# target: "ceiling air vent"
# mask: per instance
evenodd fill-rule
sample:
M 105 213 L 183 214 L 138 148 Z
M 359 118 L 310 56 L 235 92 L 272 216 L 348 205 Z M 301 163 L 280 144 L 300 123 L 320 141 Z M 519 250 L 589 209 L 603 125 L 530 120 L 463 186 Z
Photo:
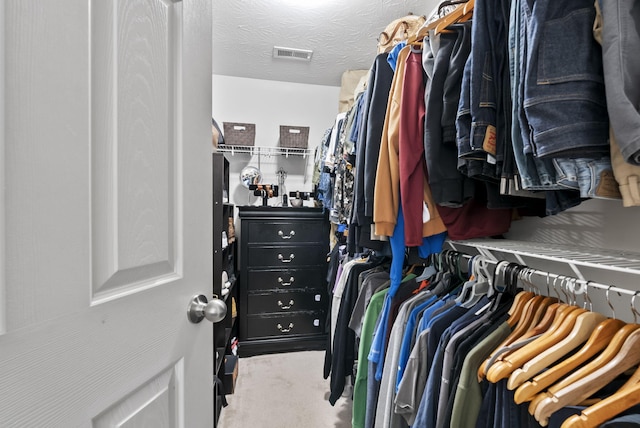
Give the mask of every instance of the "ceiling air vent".
M 311 50 L 300 49 L 281 47 L 274 46 L 273 51 L 273 57 L 277 59 L 290 59 L 306 61 L 310 61 L 312 56 L 313 51 Z

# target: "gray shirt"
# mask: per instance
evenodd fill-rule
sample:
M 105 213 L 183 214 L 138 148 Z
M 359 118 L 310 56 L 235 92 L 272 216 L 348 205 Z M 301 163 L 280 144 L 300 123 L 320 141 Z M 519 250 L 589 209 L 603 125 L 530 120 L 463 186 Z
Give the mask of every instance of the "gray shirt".
M 350 321 L 348 326 L 354 331 L 357 337 L 361 337 L 362 329 L 362 325 L 367 307 L 373 295 L 377 291 L 379 287 L 386 283 L 388 287 L 389 283 L 390 285 L 389 272 L 375 272 L 368 275 L 364 279 L 351 315 Z
M 477 378 L 477 370 L 480 365 L 501 342 L 510 334 L 511 329 L 508 323 L 504 322 L 491 334 L 483 340 L 467 354 L 462 367 L 459 381 L 456 390 L 450 426 L 460 427 L 475 426 L 483 399 L 480 384 Z
M 407 427 L 406 421 L 399 415 L 394 412 L 395 390 L 395 384 L 397 375 L 399 355 L 407 320 L 409 315 L 414 308 L 426 300 L 432 297 L 433 293 L 429 291 L 424 291 L 412 297 L 402 304 L 392 328 L 387 349 L 384 363 L 383 376 L 381 381 L 376 412 L 376 418 L 377 424 L 381 422 L 380 426 L 392 428 L 396 428 Z

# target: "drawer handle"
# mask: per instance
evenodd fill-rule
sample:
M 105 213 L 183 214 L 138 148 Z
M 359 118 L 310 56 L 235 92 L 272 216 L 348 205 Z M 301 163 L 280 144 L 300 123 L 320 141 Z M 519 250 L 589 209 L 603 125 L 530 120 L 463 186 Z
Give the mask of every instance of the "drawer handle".
M 284 263 L 289 263 L 294 259 L 295 255 L 292 253 L 291 255 L 290 253 L 289 259 L 284 259 L 283 255 L 282 254 L 278 254 L 278 259 Z
M 277 324 L 277 327 L 280 332 L 285 333 L 289 332 L 293 329 L 294 325 L 293 323 L 289 323 L 289 324 L 288 328 L 284 328 L 281 324 Z
M 284 305 L 282 301 L 279 300 L 278 302 L 278 306 L 283 310 L 287 310 L 291 308 L 294 304 L 294 300 L 290 300 L 288 304 L 289 305 Z
M 279 229 L 278 234 L 283 240 L 290 239 L 294 236 L 295 236 L 295 231 L 293 230 L 290 231 L 288 235 L 285 236 L 282 230 L 280 230 Z
M 278 277 L 278 282 L 283 286 L 289 286 L 295 281 L 294 277 L 290 277 L 289 282 L 283 282 L 285 281 L 281 278 L 283 277 Z

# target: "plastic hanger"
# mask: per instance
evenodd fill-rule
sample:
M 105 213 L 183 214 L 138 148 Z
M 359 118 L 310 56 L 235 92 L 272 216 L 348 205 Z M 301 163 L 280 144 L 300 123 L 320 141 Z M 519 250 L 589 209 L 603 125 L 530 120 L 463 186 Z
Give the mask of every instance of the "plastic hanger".
M 523 266 L 514 263 L 500 262 L 494 271 L 492 286 L 493 291 L 497 292 L 489 308 L 489 312 L 494 312 L 502 302 L 502 298 L 506 295 L 510 298 L 516 295 L 516 288 L 517 276 Z M 497 281 L 499 268 L 502 264 L 504 268 L 502 279 L 502 284 L 499 286 Z M 505 266 L 504 263 L 508 263 Z
M 424 280 L 427 280 L 434 276 L 437 272 L 436 268 L 432 265 L 427 265 L 429 266 L 425 266 L 421 274 L 416 277 L 415 280 L 416 282 L 420 282 Z
M 515 393 L 514 401 L 519 404 L 532 400 L 534 396 L 560 379 L 604 349 L 610 342 L 613 337 L 625 324 L 623 321 L 614 319 L 606 319 L 599 324 L 594 330 L 588 340 L 578 352 L 542 373 L 536 376 L 530 381 L 524 383 L 518 387 Z
M 512 372 L 507 383 L 507 389 L 513 390 L 579 346 L 587 341 L 597 325 L 607 318 L 603 315 L 595 312 L 585 312 L 577 316 L 575 323 L 571 331 L 562 339 L 548 348 L 542 348 L 542 352 L 536 355 L 517 369 Z M 532 349 L 535 353 L 538 349 Z
M 485 296 L 486 296 L 489 291 L 491 286 L 489 282 L 485 280 L 486 281 L 475 281 L 470 289 L 469 293 L 467 297 L 460 305 L 461 307 L 468 308 L 472 307 Z
M 458 295 L 454 300 L 458 305 L 462 304 L 470 296 L 472 288 L 477 281 L 477 280 L 473 275 L 468 281 L 464 282 L 464 283 L 459 294 Z
M 426 279 L 429 279 L 435 275 L 438 271 L 433 260 L 433 254 L 430 254 L 427 260 L 427 263 L 423 265 L 424 267 L 422 273 L 415 278 L 415 281 L 419 283 Z
M 569 385 L 555 393 L 550 397 L 545 398 L 536 408 L 534 415 L 540 424 L 544 426 L 548 425 L 548 420 L 551 414 L 565 406 L 578 404 L 605 386 L 618 376 L 627 370 L 640 364 L 640 330 L 638 324 L 633 324 L 637 327 L 626 339 L 618 352 L 604 365 L 586 376 L 576 380 Z
M 491 286 L 488 280 L 483 275 L 481 265 L 486 261 L 476 256 L 470 260 L 470 270 L 472 274 L 469 280 L 465 282 L 459 295 L 455 300 L 461 307 L 468 308 L 472 307 L 476 303 L 483 297 L 487 295 Z
M 449 264 L 451 272 L 454 272 L 461 282 L 465 281 L 469 278 L 470 272 L 464 272 L 461 267 L 461 262 L 464 258 L 464 254 L 456 251 L 450 251 L 448 257 Z
M 525 307 L 536 295 L 529 291 L 521 291 L 515 295 L 508 312 L 513 323 L 508 325 L 511 327 L 517 323 L 521 322 L 525 322 L 520 315 L 525 311 Z M 500 274 L 500 269 L 504 268 L 504 279 L 508 276 L 509 267 L 520 266 L 504 261 L 497 263 L 494 270 L 491 290 L 498 293 L 491 305 L 495 307 L 500 303 L 500 299 L 508 288 L 506 281 L 504 287 L 500 290 L 497 284 L 497 279 Z M 511 343 L 505 339 L 489 356 L 480 366 L 477 373 L 479 383 L 485 377 L 487 368 L 492 360 Z

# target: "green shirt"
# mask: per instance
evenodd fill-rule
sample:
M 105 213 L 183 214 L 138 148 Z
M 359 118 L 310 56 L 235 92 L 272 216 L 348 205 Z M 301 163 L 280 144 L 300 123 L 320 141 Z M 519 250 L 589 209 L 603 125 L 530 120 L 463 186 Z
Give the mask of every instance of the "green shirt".
M 511 330 L 510 326 L 504 321 L 493 333 L 490 334 L 469 352 L 464 360 L 454 400 L 452 415 L 450 426 L 460 427 L 475 426 L 481 406 L 483 398 L 481 388 L 477 378 L 477 371 L 481 364 L 502 341 L 510 334 Z
M 387 288 L 377 292 L 373 295 L 366 310 L 363 322 L 361 339 L 359 344 L 358 355 L 357 370 L 353 394 L 353 407 L 352 424 L 353 428 L 363 428 L 365 424 L 366 405 L 367 397 L 368 363 L 367 357 L 371 347 L 377 321 L 382 309 L 386 295 L 390 289 Z

